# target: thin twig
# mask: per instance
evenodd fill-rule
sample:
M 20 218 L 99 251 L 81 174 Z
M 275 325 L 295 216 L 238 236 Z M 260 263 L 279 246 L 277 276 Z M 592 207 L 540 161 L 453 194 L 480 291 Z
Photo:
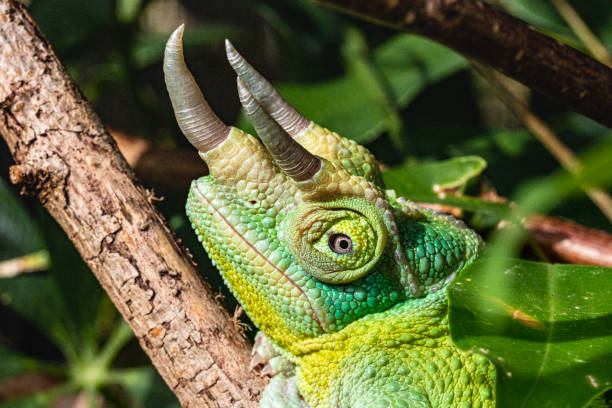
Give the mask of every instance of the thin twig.
M 609 67 L 612 67 L 612 55 L 595 35 L 574 8 L 565 0 L 551 0 L 554 6 L 577 36 L 584 44 L 595 58 Z
M 20 257 L 7 260 L 0 262 L 0 278 L 11 278 L 23 273 L 26 273 L 45 270 L 49 268 L 50 264 L 49 253 L 45 250 L 41 250 L 25 255 Z
M 570 174 L 577 175 L 582 166 L 581 162 L 568 147 L 563 144 L 549 126 L 530 110 L 519 98 L 514 95 L 510 89 L 499 80 L 494 70 L 477 62 L 473 61 L 471 63 L 474 69 L 486 79 L 495 90 L 500 98 L 513 113 L 522 120 L 527 127 L 544 146 L 559 162 Z M 596 186 L 585 185 L 581 184 L 581 187 L 593 202 L 612 223 L 612 197 L 600 188 Z

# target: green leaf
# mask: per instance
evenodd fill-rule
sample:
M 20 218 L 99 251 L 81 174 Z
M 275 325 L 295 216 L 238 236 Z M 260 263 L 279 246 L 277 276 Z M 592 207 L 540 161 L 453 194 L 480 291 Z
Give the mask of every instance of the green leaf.
M 110 373 L 111 382 L 117 382 L 127 389 L 137 406 L 164 408 L 179 408 L 180 406 L 176 398 L 155 370 L 151 367 L 133 368 L 132 369 L 116 370 Z
M 402 34 L 395 37 L 379 47 L 373 52 L 371 64 L 366 70 L 362 64 L 357 64 L 361 69 L 355 70 L 355 61 L 348 60 L 346 65 L 350 68 L 345 76 L 334 80 L 312 84 L 290 84 L 278 86 L 279 91 L 303 114 L 316 122 L 360 143 L 367 143 L 376 139 L 382 132 L 390 130 L 389 125 L 395 123 L 393 119 L 393 104 L 402 109 L 426 87 L 465 67 L 467 63 L 461 56 L 431 41 L 412 35 Z M 372 68 L 381 76 L 376 86 L 371 83 Z M 383 91 L 388 88 L 390 101 Z M 348 56 L 355 57 L 355 53 L 348 52 Z M 370 75 L 365 74 L 369 69 Z
M 610 157 L 612 157 L 612 142 L 606 140 L 579 156 L 583 165 L 575 177 L 561 170 L 543 178 L 522 183 L 513 200 L 517 204 L 512 209 L 511 217 L 516 220 L 523 219 L 532 214 L 541 214 L 548 213 L 567 198 L 579 194 L 584 194 L 580 186 L 598 186 L 605 189 L 612 185 L 612 173 L 610 169 Z M 498 257 L 516 256 L 520 249 L 522 240 L 526 237 L 526 232 L 518 228 L 504 228 L 495 232 L 489 241 L 488 252 L 491 256 Z
M 72 334 L 69 329 L 70 325 L 68 317 L 68 311 L 66 310 L 57 287 L 47 273 L 41 274 L 22 274 L 14 278 L 0 279 L 0 297 L 4 303 L 10 307 L 60 345 L 65 353 L 74 352 Z
M 0 178 L 0 260 L 15 258 L 44 248 L 44 242 L 42 236 L 38 227 L 16 198 L 4 180 Z
M 3 364 L 0 364 L 0 379 L 36 370 L 39 365 L 36 360 L 20 354 L 14 350 L 0 344 L 0 360 Z
M 470 180 L 479 175 L 486 168 L 486 164 L 485 160 L 477 156 L 467 156 L 449 159 L 447 160 L 416 164 L 409 162 L 400 167 L 383 171 L 383 178 L 387 187 L 397 189 L 400 194 L 409 198 L 416 195 L 429 194 L 443 190 L 461 188 Z
M 592 399 L 612 386 L 612 308 L 609 291 L 612 286 L 612 269 L 602 267 L 552 264 L 506 259 L 490 258 L 479 261 L 462 271 L 449 289 L 449 319 L 452 338 L 458 347 L 484 354 L 496 365 L 498 375 L 497 392 L 497 408 L 538 407 L 583 407 Z
M 509 12 L 525 21 L 538 27 L 546 30 L 564 34 L 569 36 L 571 32 L 561 17 L 556 11 L 551 1 L 529 0 L 500 0 L 501 5 Z
M 466 156 L 447 160 L 422 164 L 408 163 L 400 167 L 384 171 L 382 175 L 387 188 L 395 190 L 396 195 L 415 201 L 440 204 L 458 207 L 469 211 L 486 214 L 498 219 L 505 218 L 508 214 L 508 206 L 504 204 L 485 201 L 474 197 L 466 196 L 458 196 L 450 194 L 438 194 L 435 190 L 440 189 L 461 188 L 471 179 L 479 175 L 486 168 L 486 163 L 482 158 L 475 156 Z
M 407 34 L 402 34 L 396 36 L 376 49 L 374 56 L 376 64 L 382 71 L 395 95 L 396 101 L 400 107 L 405 107 L 425 88 L 466 67 L 468 63 L 462 56 L 430 40 L 418 36 Z
M 64 324 L 69 332 L 73 346 L 77 348 L 85 347 L 91 349 L 95 348 L 96 342 L 96 335 L 95 331 L 96 323 L 95 318 L 105 295 L 100 285 L 91 271 L 84 262 L 72 243 L 67 237 L 65 233 L 53 219 L 46 212 L 40 216 L 51 259 L 50 278 L 59 295 L 63 305 L 64 315 Z M 32 299 L 32 303 L 38 303 L 36 299 Z M 38 306 L 44 308 L 43 303 Z
M 51 267 L 47 273 L 31 274 L 23 274 L 13 278 L 0 279 L 0 298 L 10 307 L 56 342 L 69 359 L 74 359 L 86 349 L 91 351 L 96 345 L 96 316 L 102 303 L 103 295 L 101 287 L 72 244 L 58 225 L 46 212 L 40 210 L 39 215 L 51 258 Z
M 54 376 L 56 379 L 64 376 L 67 374 L 65 369 L 61 364 L 53 362 L 42 361 L 22 354 L 16 350 L 6 345 L 0 344 L 0 360 L 3 364 L 0 364 L 0 380 L 9 377 L 30 372 L 44 372 Z
M 386 114 L 384 110 L 377 102 L 361 85 L 358 79 L 353 77 L 345 77 L 332 81 L 306 85 L 299 84 L 289 85 L 280 85 L 278 88 L 281 93 L 297 110 L 310 119 L 344 136 L 355 140 L 361 143 L 365 143 L 373 140 L 384 131 L 384 119 Z
M 116 0 L 116 16 L 118 21 L 124 22 L 129 22 L 133 20 L 137 17 L 142 4 L 142 0 Z

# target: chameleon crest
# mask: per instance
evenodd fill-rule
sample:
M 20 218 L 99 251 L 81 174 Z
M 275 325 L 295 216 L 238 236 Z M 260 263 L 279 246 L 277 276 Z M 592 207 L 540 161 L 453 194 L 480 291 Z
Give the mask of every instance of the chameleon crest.
M 261 331 L 255 345 L 253 365 L 266 364 L 263 373 L 273 375 L 261 401 L 261 407 L 404 407 L 493 406 L 495 372 L 487 358 L 458 351 L 450 341 L 446 316 L 446 287 L 454 275 L 477 256 L 482 240 L 458 220 L 423 209 L 385 189 L 375 159 L 366 148 L 308 120 L 287 103 L 272 86 L 243 59 L 228 41 L 226 45 L 228 60 L 236 72 L 239 98 L 260 139 L 224 124 L 213 112 L 183 61 L 181 26 L 171 35 L 166 47 L 163 72 L 179 127 L 209 167 L 210 174 L 192 183 L 186 208 L 194 230 L 232 292 Z

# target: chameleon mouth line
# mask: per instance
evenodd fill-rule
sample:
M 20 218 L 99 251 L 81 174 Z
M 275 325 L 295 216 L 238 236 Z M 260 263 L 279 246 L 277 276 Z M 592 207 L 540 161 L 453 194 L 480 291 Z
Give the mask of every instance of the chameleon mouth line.
M 196 191 L 202 200 L 206 202 L 210 208 L 212 208 L 214 212 L 233 233 L 237 236 L 252 250 L 269 265 L 283 276 L 295 287 L 296 287 L 305 298 L 309 305 L 313 313 L 313 317 L 322 331 L 326 332 L 321 322 L 321 320 L 316 310 L 313 306 L 309 298 L 302 288 L 283 271 L 275 265 L 249 242 L 247 241 L 245 237 L 238 232 L 218 210 L 205 196 L 200 190 L 198 184 L 194 183 Z

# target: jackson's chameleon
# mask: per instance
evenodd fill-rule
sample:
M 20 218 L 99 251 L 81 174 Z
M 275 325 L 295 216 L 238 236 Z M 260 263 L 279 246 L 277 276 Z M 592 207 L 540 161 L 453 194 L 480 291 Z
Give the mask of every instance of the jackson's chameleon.
M 186 209 L 196 234 L 233 293 L 260 330 L 254 348 L 253 365 L 266 364 L 262 372 L 272 376 L 261 401 L 261 407 L 359 408 L 364 407 L 494 407 L 495 369 L 487 358 L 458 350 L 450 340 L 447 319 L 446 288 L 457 272 L 476 258 L 482 245 L 479 236 L 456 219 L 421 208 L 384 188 L 375 158 L 364 147 L 316 124 L 299 114 L 227 43 L 228 60 L 236 72 L 240 99 L 261 140 L 223 123 L 212 111 L 183 61 L 181 25 L 171 36 L 165 50 L 164 70 L 167 87 L 180 128 L 208 166 L 210 174 L 192 182 Z

